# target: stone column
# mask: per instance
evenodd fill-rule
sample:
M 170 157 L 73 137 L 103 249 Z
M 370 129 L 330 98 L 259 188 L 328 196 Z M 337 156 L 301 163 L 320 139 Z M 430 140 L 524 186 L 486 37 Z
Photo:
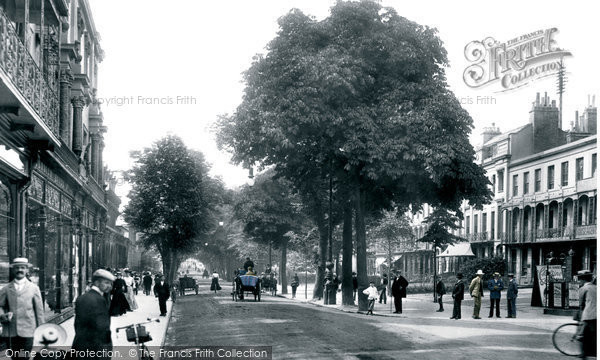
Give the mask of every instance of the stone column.
M 103 150 L 105 146 L 104 142 L 102 137 L 101 136 L 99 144 L 98 157 L 98 183 L 102 186 L 104 182 L 103 177 L 104 173 L 103 172 Z
M 573 201 L 573 227 L 574 229 L 577 225 L 578 227 L 579 217 L 579 199 L 577 199 Z
M 83 124 L 82 111 L 85 104 L 85 100 L 83 96 L 76 96 L 72 98 L 73 112 L 73 136 L 72 151 L 80 157 L 83 150 Z
M 532 235 L 531 242 L 535 242 L 536 241 L 537 225 L 537 210 L 536 212 L 537 206 L 533 206 L 532 209 L 532 217 L 531 215 L 532 221 L 532 230 L 531 237 Z
M 98 164 L 99 166 L 99 146 L 100 138 L 99 134 L 92 134 L 91 137 L 91 174 L 94 179 L 98 180 L 99 169 Z
M 72 145 L 71 129 L 70 106 L 71 92 L 71 88 L 73 77 L 69 69 L 61 69 L 60 84 L 60 112 L 59 116 L 60 122 L 60 135 L 62 139 L 70 149 Z
M 550 235 L 548 234 L 549 218 L 549 206 L 550 205 L 546 204 L 544 206 L 544 213 L 543 232 L 543 237 L 546 238 Z

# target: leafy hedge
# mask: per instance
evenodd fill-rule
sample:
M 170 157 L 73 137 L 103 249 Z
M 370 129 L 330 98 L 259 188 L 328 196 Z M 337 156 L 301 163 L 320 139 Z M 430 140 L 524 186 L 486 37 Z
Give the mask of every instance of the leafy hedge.
M 459 271 L 463 273 L 463 279 L 468 282 L 476 276 L 476 272 L 480 269 L 484 272 L 483 280 L 487 281 L 488 280 L 493 278 L 493 273 L 496 272 L 500 273 L 502 277 L 506 277 L 507 273 L 507 262 L 501 257 L 497 256 L 490 258 L 478 258 L 469 260 L 462 264 L 461 268 Z

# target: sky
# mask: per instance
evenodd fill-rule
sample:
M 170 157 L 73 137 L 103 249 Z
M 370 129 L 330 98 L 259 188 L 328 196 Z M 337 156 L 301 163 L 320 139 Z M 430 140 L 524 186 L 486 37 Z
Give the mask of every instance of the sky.
M 242 72 L 249 68 L 254 55 L 267 52 L 265 47 L 278 31 L 277 19 L 295 7 L 319 20 L 325 18 L 335 1 L 327 0 L 212 1 L 182 0 L 159 1 L 151 0 L 89 0 L 105 57 L 99 68 L 98 96 L 108 131 L 105 135 L 104 160 L 110 169 L 118 171 L 132 167 L 129 152 L 147 147 L 166 134 L 179 135 L 189 147 L 202 151 L 212 166 L 212 174 L 222 177 L 227 187 L 234 188 L 247 182 L 248 171 L 229 163 L 230 156 L 218 150 L 211 129 L 219 115 L 233 113 L 241 100 L 243 93 Z M 499 83 L 477 88 L 467 86 L 463 78 L 464 71 L 471 64 L 465 57 L 465 46 L 471 42 L 491 37 L 501 43 L 540 30 L 555 28 L 559 31 L 554 34 L 555 46 L 570 52 L 572 56 L 564 58 L 568 80 L 563 101 L 563 129 L 567 130 L 576 110 L 581 113 L 588 104 L 588 94 L 600 95 L 598 63 L 600 52 L 591 30 L 597 22 L 600 6 L 599 1 L 517 1 L 491 2 L 487 5 L 480 1 L 415 1 L 383 0 L 381 5 L 393 7 L 401 15 L 422 25 L 436 28 L 448 54 L 449 66 L 446 70 L 448 84 L 475 122 L 471 142 L 475 146 L 481 142 L 483 128 L 494 124 L 504 132 L 528 123 L 531 106 L 537 92 L 547 92 L 551 99 L 557 99 L 554 76 L 531 82 L 514 90 L 503 93 Z M 121 186 L 118 190 L 119 195 L 126 195 L 127 187 Z

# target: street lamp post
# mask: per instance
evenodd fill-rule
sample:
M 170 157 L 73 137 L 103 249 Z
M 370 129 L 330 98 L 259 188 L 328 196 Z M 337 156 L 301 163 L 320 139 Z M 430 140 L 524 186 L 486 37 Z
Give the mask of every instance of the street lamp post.
M 549 288 L 549 284 L 548 282 L 550 273 L 549 272 L 549 266 L 551 261 L 554 260 L 553 253 L 554 252 L 550 251 L 546 259 L 546 277 L 544 293 L 545 293 L 545 307 L 548 308 L 549 304 L 549 295 L 550 297 Z

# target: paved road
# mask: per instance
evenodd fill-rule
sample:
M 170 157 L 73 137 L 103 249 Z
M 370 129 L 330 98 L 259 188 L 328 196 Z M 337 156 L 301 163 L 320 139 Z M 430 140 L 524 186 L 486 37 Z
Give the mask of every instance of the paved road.
M 199 295 L 190 295 L 179 299 L 174 307 L 165 342 L 169 345 L 187 346 L 191 348 L 214 345 L 225 346 L 257 345 L 273 346 L 273 359 L 511 359 L 520 358 L 549 360 L 566 358 L 553 349 L 550 330 L 529 325 L 510 323 L 511 319 L 475 320 L 471 319 L 451 320 L 445 317 L 435 318 L 408 317 L 396 318 L 361 315 L 297 302 L 288 299 L 264 295 L 261 302 L 248 301 L 233 302 L 229 293 L 229 286 L 225 285 L 219 294 L 209 293 L 207 283 L 203 281 Z

